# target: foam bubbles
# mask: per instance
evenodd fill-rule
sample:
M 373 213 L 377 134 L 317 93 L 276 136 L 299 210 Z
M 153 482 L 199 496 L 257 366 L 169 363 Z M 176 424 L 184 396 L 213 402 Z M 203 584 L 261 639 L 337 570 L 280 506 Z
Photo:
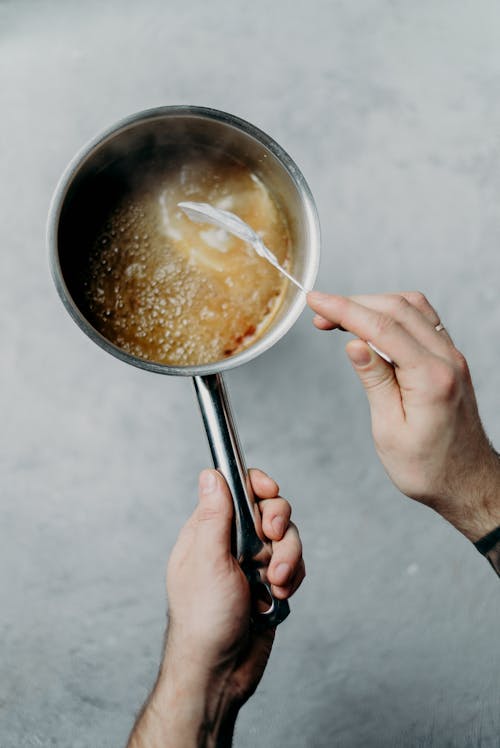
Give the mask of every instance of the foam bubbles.
M 245 168 L 226 159 L 197 157 L 145 174 L 142 184 L 115 208 L 95 240 L 89 263 L 89 275 L 84 284 L 93 322 L 102 334 L 125 351 L 141 358 L 170 365 L 183 366 L 209 363 L 230 356 L 247 347 L 264 331 L 278 309 L 287 283 L 273 267 L 253 252 L 248 253 L 244 244 L 233 237 L 215 233 L 203 225 L 195 226 L 177 207 L 177 203 L 187 199 L 229 206 L 257 231 L 265 233 L 266 242 L 281 263 L 286 263 L 289 251 L 289 233 L 285 220 L 261 182 Z

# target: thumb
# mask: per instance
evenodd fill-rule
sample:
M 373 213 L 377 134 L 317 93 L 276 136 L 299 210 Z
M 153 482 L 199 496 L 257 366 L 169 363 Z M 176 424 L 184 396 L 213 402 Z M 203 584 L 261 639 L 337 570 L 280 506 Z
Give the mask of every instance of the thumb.
M 207 554 L 213 557 L 214 551 L 224 554 L 231 554 L 231 526 L 233 514 L 233 507 L 232 498 L 225 480 L 222 475 L 215 470 L 207 469 L 201 472 L 199 479 L 199 503 L 196 511 L 197 529 L 197 541 L 199 545 L 205 548 Z
M 385 418 L 396 408 L 401 411 L 401 395 L 393 366 L 387 363 L 362 340 L 357 339 L 349 342 L 346 347 L 346 352 L 366 392 L 373 417 L 377 417 L 378 412 L 383 413 Z

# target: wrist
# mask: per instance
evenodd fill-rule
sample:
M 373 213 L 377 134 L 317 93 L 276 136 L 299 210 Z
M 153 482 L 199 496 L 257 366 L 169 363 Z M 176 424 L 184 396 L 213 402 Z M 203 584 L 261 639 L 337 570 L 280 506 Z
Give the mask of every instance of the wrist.
M 491 448 L 490 452 L 477 468 L 473 475 L 466 476 L 460 490 L 460 496 L 447 502 L 439 512 L 471 541 L 475 543 L 500 525 L 500 456 Z
M 163 748 L 225 748 L 231 746 L 234 729 L 239 707 L 230 687 L 230 674 L 225 673 L 215 674 L 210 673 L 201 665 L 187 658 L 170 657 L 167 652 L 160 674 L 150 699 L 148 707 L 152 718 L 162 725 L 163 742 L 159 745 Z

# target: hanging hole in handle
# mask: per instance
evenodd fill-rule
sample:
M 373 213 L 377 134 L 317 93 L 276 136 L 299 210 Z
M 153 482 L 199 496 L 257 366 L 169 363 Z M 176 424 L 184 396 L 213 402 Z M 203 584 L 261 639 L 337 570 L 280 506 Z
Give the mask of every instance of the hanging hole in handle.
M 256 613 L 260 616 L 270 615 L 273 611 L 275 606 L 275 602 L 268 585 L 263 582 L 258 582 L 253 584 L 251 593 L 252 599 L 252 606 Z

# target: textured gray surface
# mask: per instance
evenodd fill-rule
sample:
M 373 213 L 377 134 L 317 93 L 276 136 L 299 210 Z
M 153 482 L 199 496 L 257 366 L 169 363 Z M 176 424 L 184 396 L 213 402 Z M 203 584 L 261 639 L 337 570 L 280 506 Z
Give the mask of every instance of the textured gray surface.
M 89 342 L 68 318 L 51 285 L 44 243 L 44 227 L 50 195 L 65 164 L 82 143 L 122 116 L 149 106 L 190 102 L 222 108 L 248 119 L 274 136 L 300 164 L 317 199 L 323 230 L 323 254 L 319 288 L 344 292 L 416 288 L 425 289 L 471 364 L 481 410 L 491 438 L 500 444 L 498 412 L 500 233 L 500 6 L 492 0 L 401 2 L 386 0 L 295 2 L 98 2 L 4 0 L 0 1 L 1 295 L 2 498 L 0 508 L 0 745 L 89 748 L 123 745 L 135 713 L 152 682 L 160 649 L 164 618 L 164 564 L 179 527 L 194 505 L 197 472 L 209 461 L 190 382 L 145 374 L 117 362 Z M 293 603 L 293 615 L 280 630 L 270 666 L 257 694 L 240 715 L 236 744 L 242 747 L 499 746 L 500 739 L 499 585 L 491 570 L 467 542 L 429 511 L 399 497 L 386 478 L 371 447 L 367 406 L 344 355 L 342 334 L 316 334 L 306 313 L 290 334 L 262 358 L 228 376 L 228 382 L 248 460 L 275 475 L 290 498 L 303 536 L 309 576 Z

